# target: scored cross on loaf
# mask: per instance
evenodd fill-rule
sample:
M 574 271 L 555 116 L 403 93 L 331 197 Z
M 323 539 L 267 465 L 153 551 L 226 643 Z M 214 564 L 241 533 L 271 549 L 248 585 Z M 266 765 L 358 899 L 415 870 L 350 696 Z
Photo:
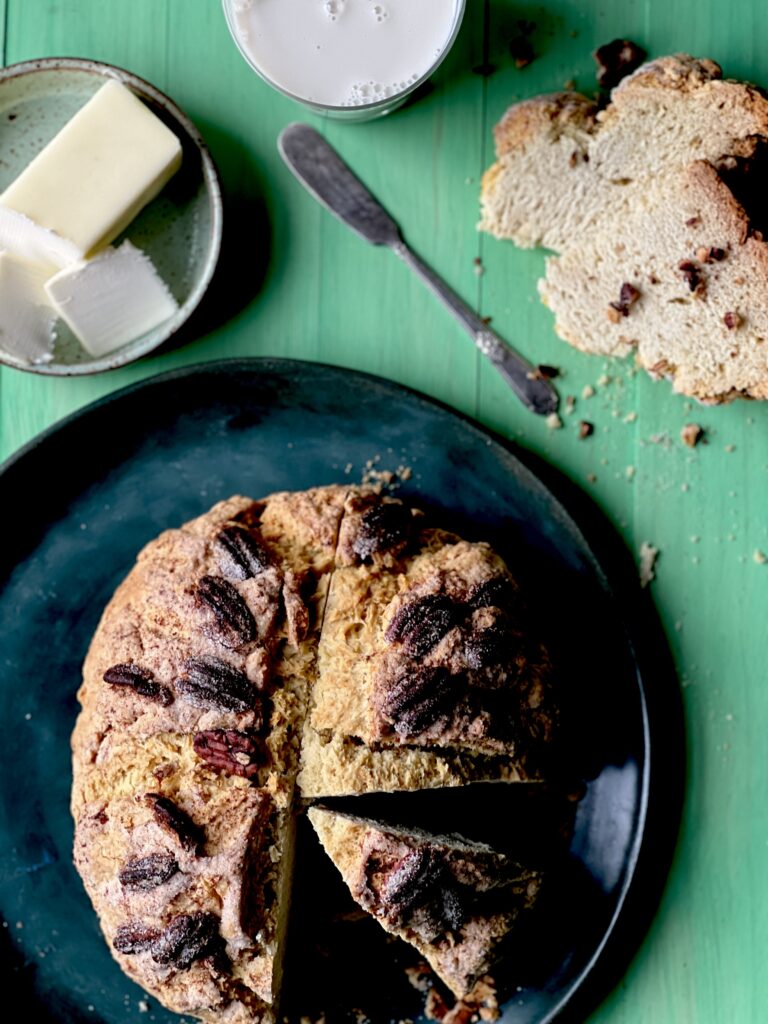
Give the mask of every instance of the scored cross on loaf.
M 579 349 L 604 356 L 624 356 L 634 350 L 638 364 L 655 376 L 670 378 L 675 391 L 715 403 L 738 397 L 768 398 L 768 246 L 763 240 L 758 181 L 768 153 L 768 98 L 750 85 L 722 79 L 721 69 L 713 62 L 679 54 L 647 63 L 617 85 L 605 110 L 579 94 L 559 93 L 535 98 L 513 105 L 495 128 L 497 161 L 483 176 L 481 229 L 524 247 L 542 246 L 552 250 L 540 288 L 542 299 L 555 315 L 557 333 Z

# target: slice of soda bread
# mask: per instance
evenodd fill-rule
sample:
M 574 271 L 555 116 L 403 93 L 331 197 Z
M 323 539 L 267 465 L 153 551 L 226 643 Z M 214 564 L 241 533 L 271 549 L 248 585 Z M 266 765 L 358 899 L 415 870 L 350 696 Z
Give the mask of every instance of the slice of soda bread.
M 432 835 L 417 829 L 400 828 L 315 806 L 307 812 L 324 849 L 341 874 L 353 898 L 389 932 L 414 945 L 458 999 L 465 998 L 496 960 L 502 940 L 509 935 L 522 912 L 534 903 L 540 889 L 541 875 L 486 845 L 469 841 L 457 835 Z
M 542 246 L 552 250 L 540 288 L 543 301 L 554 311 L 556 332 L 576 347 L 603 356 L 623 356 L 634 350 L 638 364 L 655 376 L 670 378 L 676 391 L 712 403 L 739 397 L 768 398 L 768 246 L 763 240 L 759 177 L 768 157 L 768 99 L 751 85 L 725 80 L 714 62 L 678 54 L 645 64 L 616 87 L 603 111 L 585 97 L 570 93 L 538 97 L 512 106 L 495 128 L 497 160 L 483 177 L 481 229 L 524 247 Z

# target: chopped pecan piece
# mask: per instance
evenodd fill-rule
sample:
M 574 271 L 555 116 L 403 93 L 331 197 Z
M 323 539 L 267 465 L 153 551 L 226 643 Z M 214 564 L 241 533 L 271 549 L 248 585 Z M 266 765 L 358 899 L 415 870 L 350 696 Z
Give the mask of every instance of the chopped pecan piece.
M 243 673 L 224 662 L 211 658 L 192 658 L 185 662 L 186 675 L 177 679 L 175 685 L 179 696 L 194 705 L 205 709 L 216 708 L 223 711 L 241 713 L 252 711 L 259 713 L 259 696 L 254 686 Z M 253 727 L 260 728 L 260 714 L 259 723 Z
M 194 737 L 193 744 L 195 752 L 215 770 L 221 772 L 250 779 L 257 773 L 262 755 L 256 740 L 253 736 L 234 730 L 224 730 L 218 729 L 199 732 Z
M 173 695 L 169 689 L 155 680 L 154 675 L 151 671 L 134 664 L 117 664 L 106 670 L 103 676 L 103 680 L 113 686 L 128 687 L 141 696 L 165 706 L 170 705 L 173 701 Z
M 591 436 L 594 432 L 594 425 L 590 422 L 583 420 L 579 422 L 579 438 L 583 440 Z
M 163 884 L 179 871 L 179 866 L 174 856 L 169 853 L 157 853 L 128 861 L 120 871 L 118 877 L 121 885 L 126 889 L 139 891 L 150 890 Z
M 197 853 L 203 846 L 205 842 L 205 835 L 203 829 L 196 825 L 188 815 L 171 800 L 158 793 L 147 793 L 144 798 L 152 810 L 156 821 L 179 841 L 183 849 L 189 852 Z
M 382 716 L 391 724 L 398 736 L 405 739 L 418 735 L 435 724 L 445 715 L 454 699 L 451 675 L 443 668 L 420 668 L 410 672 L 408 668 L 400 678 L 389 685 L 381 705 Z
M 381 502 L 370 507 L 363 514 L 352 547 L 355 554 L 362 560 L 368 559 L 374 554 L 403 545 L 409 540 L 412 521 L 411 513 L 407 507 L 398 502 Z
M 215 539 L 219 555 L 219 566 L 223 574 L 229 578 L 242 581 L 257 576 L 270 565 L 270 557 L 249 531 L 239 526 L 231 525 L 223 528 L 218 534 Z
M 696 259 L 702 263 L 708 263 L 725 260 L 727 253 L 723 248 L 702 246 L 696 249 Z
M 699 424 L 690 423 L 683 426 L 681 433 L 681 438 L 685 445 L 691 448 L 695 447 L 702 439 L 704 435 L 704 430 Z
M 600 87 L 609 90 L 614 88 L 624 77 L 638 68 L 645 58 L 646 52 L 633 42 L 623 39 L 617 39 L 600 47 L 594 52 L 593 56 L 598 65 L 597 78 Z
M 159 936 L 158 932 L 139 922 L 128 922 L 118 927 L 112 943 L 114 949 L 118 952 L 125 954 L 136 954 L 150 949 Z
M 173 967 L 179 970 L 186 970 L 197 960 L 211 952 L 219 934 L 219 919 L 213 913 L 198 912 L 190 914 L 181 914 L 174 917 L 164 931 L 156 938 L 151 947 L 151 956 L 156 963 Z
M 704 294 L 706 286 L 700 275 L 700 269 L 693 261 L 682 261 L 678 266 L 688 286 L 689 290 L 699 297 Z
M 619 322 L 624 317 L 628 316 L 630 308 L 637 302 L 640 297 L 640 293 L 639 289 L 629 282 L 624 282 L 621 286 L 618 301 L 609 303 L 609 309 L 618 315 L 614 316 L 609 313 L 609 318 L 614 322 Z
M 451 599 L 443 595 L 426 595 L 403 605 L 393 617 L 385 633 L 385 639 L 391 643 L 403 643 L 407 653 L 414 657 L 421 657 L 430 651 L 461 618 L 461 612 Z
M 199 600 L 213 613 L 215 624 L 213 631 L 215 639 L 229 649 L 236 649 L 254 640 L 257 635 L 257 628 L 253 616 L 241 595 L 233 585 L 222 577 L 204 576 L 198 582 L 196 593 Z
M 559 377 L 560 373 L 559 368 L 548 364 L 538 364 L 536 368 L 537 377 L 549 380 Z
M 537 26 L 534 22 L 523 19 L 518 19 L 517 24 L 518 34 L 512 38 L 509 44 L 509 51 L 517 68 L 522 69 L 532 63 L 536 56 L 530 37 L 534 32 Z

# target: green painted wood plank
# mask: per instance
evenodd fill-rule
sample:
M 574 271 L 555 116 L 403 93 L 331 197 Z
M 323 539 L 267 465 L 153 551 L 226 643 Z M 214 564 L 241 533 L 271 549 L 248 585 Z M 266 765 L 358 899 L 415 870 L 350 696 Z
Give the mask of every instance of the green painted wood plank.
M 482 80 L 469 70 L 482 59 L 483 4 L 471 5 L 458 43 L 429 85 L 429 92 L 412 105 L 379 123 L 357 126 L 329 123 L 326 135 L 343 153 L 398 220 L 409 243 L 474 307 L 477 299 L 475 211 L 465 181 L 476 177 L 481 155 Z M 468 413 L 474 414 L 478 356 L 471 341 L 410 271 L 387 251 L 374 251 L 355 238 L 342 226 L 327 218 L 323 225 L 323 243 L 321 320 L 323 357 L 397 379 L 437 396 Z M 371 304 L 354 300 L 354 296 L 372 296 Z
M 2 55 L 3 63 L 4 65 L 6 62 L 5 44 L 6 30 L 7 6 L 7 0 L 0 0 L 0 54 Z

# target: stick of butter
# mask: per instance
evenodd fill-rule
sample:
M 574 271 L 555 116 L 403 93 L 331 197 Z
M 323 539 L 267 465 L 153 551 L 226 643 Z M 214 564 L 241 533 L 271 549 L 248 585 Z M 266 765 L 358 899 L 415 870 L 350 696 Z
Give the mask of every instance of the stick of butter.
M 50 266 L 25 261 L 7 252 L 0 252 L 0 348 L 28 363 L 40 363 L 51 361 L 54 341 L 54 328 L 56 314 L 50 306 L 43 286 L 51 271 Z
M 108 248 L 91 259 L 61 270 L 45 282 L 45 291 L 54 309 L 69 326 L 87 351 L 94 356 L 101 356 L 138 337 L 157 326 L 175 313 L 179 307 L 166 285 L 159 276 L 148 256 L 125 240 L 118 249 Z
M 125 86 L 111 79 L 84 105 L 0 196 L 0 205 L 21 214 L 40 228 L 48 229 L 74 245 L 80 258 L 113 240 L 151 199 L 155 197 L 180 166 L 182 151 L 179 138 Z M 0 247 L 10 248 L 10 243 L 4 240 L 0 221 Z

